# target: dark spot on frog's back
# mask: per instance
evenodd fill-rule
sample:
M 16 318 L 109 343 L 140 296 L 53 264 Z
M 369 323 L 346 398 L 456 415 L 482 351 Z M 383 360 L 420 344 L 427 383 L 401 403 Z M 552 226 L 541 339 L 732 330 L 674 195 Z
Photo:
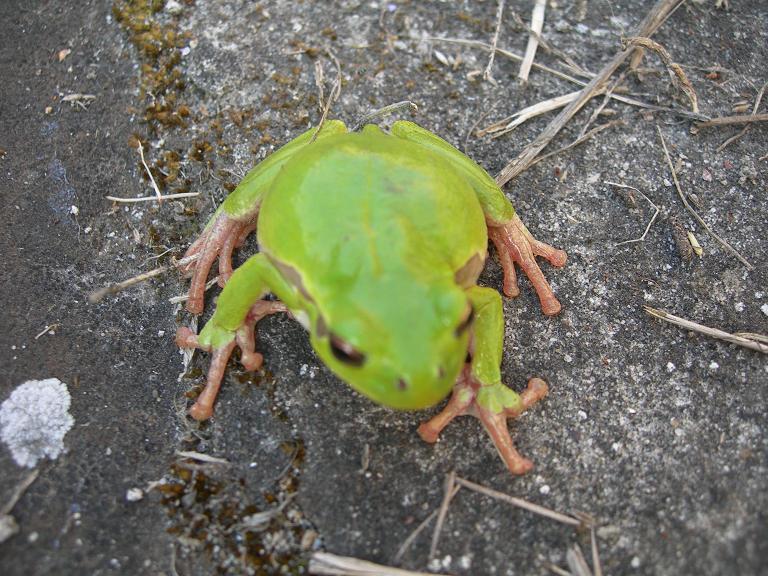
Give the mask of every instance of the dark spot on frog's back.
M 407 383 L 404 379 L 400 378 L 397 383 L 397 386 L 399 390 L 403 391 L 407 389 L 408 388 L 408 384 Z

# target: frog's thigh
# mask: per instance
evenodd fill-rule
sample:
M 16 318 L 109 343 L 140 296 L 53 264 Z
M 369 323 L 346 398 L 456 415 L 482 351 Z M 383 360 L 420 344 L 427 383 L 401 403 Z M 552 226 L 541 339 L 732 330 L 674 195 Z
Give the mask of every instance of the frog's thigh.
M 440 137 L 410 121 L 398 121 L 393 124 L 391 131 L 393 135 L 417 144 L 443 157 L 464 177 L 474 190 L 481 205 L 486 218 L 491 225 L 498 225 L 510 221 L 515 214 L 514 208 L 503 192 L 487 172 L 471 159 Z
M 471 368 L 473 377 L 484 386 L 492 385 L 501 383 L 501 377 L 500 368 L 503 350 L 504 324 L 502 299 L 500 293 L 490 288 L 474 286 L 467 290 L 467 295 L 473 305 L 475 316 L 472 332 L 473 336 L 472 357 Z

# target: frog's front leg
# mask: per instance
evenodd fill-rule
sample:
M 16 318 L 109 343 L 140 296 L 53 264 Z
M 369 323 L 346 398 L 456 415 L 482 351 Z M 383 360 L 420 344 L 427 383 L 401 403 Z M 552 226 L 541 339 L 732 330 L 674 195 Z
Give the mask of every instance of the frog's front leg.
M 197 240 L 189 247 L 182 261 L 181 270 L 192 276 L 186 307 L 192 313 L 199 314 L 203 310 L 205 286 L 210 270 L 217 258 L 219 259 L 219 285 L 224 286 L 234 272 L 231 261 L 233 250 L 242 244 L 248 235 L 255 230 L 260 204 L 275 177 L 286 162 L 300 149 L 311 142 L 317 128 L 312 128 L 296 138 L 265 159 L 250 171 L 216 211 Z M 325 123 L 315 139 L 321 139 L 331 135 L 347 132 L 345 125 L 341 121 L 330 120 Z
M 472 341 L 470 346 L 471 362 L 466 365 L 459 377 L 450 400 L 441 413 L 419 426 L 418 433 L 426 441 L 434 444 L 439 434 L 457 415 L 473 415 L 480 419 L 502 459 L 512 474 L 524 474 L 533 467 L 531 461 L 521 456 L 514 446 L 507 427 L 507 419 L 521 414 L 545 396 L 548 390 L 546 383 L 539 378 L 532 378 L 524 392 L 519 395 L 501 383 L 500 369 L 503 337 L 503 313 L 500 295 L 494 289 L 474 287 L 467 291 L 475 312 Z
M 176 344 L 183 348 L 198 348 L 212 353 L 206 386 L 188 413 L 197 420 L 204 420 L 212 416 L 214 403 L 224 376 L 227 363 L 236 345 L 241 349 L 241 363 L 248 370 L 257 370 L 261 365 L 264 357 L 255 350 L 255 326 L 259 320 L 271 314 L 289 310 L 283 302 L 262 300 L 266 293 L 271 292 L 278 294 L 289 301 L 293 300 L 293 292 L 263 254 L 257 254 L 236 270 L 220 295 L 216 311 L 198 336 L 185 326 L 177 330 Z

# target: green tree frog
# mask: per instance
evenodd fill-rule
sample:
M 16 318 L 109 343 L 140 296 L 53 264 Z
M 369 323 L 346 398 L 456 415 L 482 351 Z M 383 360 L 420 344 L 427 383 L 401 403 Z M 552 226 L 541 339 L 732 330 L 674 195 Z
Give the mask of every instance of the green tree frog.
M 192 275 L 187 309 L 194 314 L 202 312 L 205 284 L 214 260 L 219 259 L 219 283 L 224 285 L 214 314 L 198 336 L 186 327 L 178 329 L 176 340 L 180 347 L 196 347 L 213 353 L 206 386 L 189 412 L 197 420 L 209 419 L 231 352 L 238 345 L 245 369 L 259 369 L 263 358 L 255 349 L 254 325 L 262 316 L 286 310 L 307 329 L 314 350 L 326 365 L 356 390 L 382 405 L 409 410 L 431 407 L 454 391 L 444 410 L 418 428 L 421 437 L 432 444 L 452 418 L 464 414 L 478 416 L 512 474 L 526 473 L 533 465 L 516 451 L 507 428 L 507 418 L 519 415 L 547 394 L 547 385 L 537 377 L 530 380 L 525 391 L 518 395 L 502 383 L 500 370 L 504 329 L 502 299 L 496 290 L 475 285 L 486 258 L 489 237 L 495 245 L 504 271 L 504 293 L 510 297 L 518 294 L 515 263 L 529 276 L 545 315 L 557 314 L 561 306 L 534 259 L 540 255 L 557 267 L 565 265 L 566 253 L 533 239 L 498 186 L 482 168 L 443 139 L 409 121 L 396 121 L 388 132 L 370 124 L 353 133 L 341 121 L 329 121 L 302 134 L 253 168 L 213 215 L 201 235 L 188 249 L 184 271 Z M 256 228 L 260 252 L 233 271 L 231 253 Z M 271 292 L 279 301 L 263 299 Z

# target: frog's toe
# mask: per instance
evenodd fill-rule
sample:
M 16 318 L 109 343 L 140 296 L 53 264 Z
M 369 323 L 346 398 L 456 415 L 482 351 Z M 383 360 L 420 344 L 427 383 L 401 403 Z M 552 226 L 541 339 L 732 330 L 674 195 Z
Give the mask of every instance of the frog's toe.
M 563 251 L 535 239 L 520 220 L 519 216 L 515 215 L 509 222 L 500 226 L 489 226 L 489 236 L 496 246 L 504 273 L 504 293 L 509 297 L 514 297 L 519 294 L 514 267 L 516 263 L 528 277 L 537 293 L 541 304 L 542 311 L 547 315 L 554 315 L 560 312 L 561 305 L 543 274 L 536 260 L 537 255 L 543 257 L 556 267 L 561 267 L 565 265 L 568 255 Z
M 256 229 L 255 223 L 247 222 L 236 222 L 236 225 L 229 231 L 219 252 L 219 268 L 218 285 L 223 288 L 233 273 L 232 257 L 234 249 L 240 247 L 244 242 L 248 235 Z
M 458 415 L 473 415 L 480 420 L 505 464 L 512 474 L 517 475 L 525 474 L 533 468 L 532 462 L 520 454 L 515 447 L 508 429 L 508 418 L 518 416 L 545 396 L 548 390 L 546 383 L 538 378 L 532 378 L 524 392 L 520 396 L 502 384 L 491 386 L 483 386 L 473 378 L 468 364 L 457 383 L 452 396 L 445 408 L 437 415 L 419 426 L 418 432 L 422 439 L 430 443 L 434 443 L 442 430 Z
M 507 422 L 508 418 L 518 416 L 547 395 L 548 388 L 545 382 L 538 378 L 531 378 L 526 389 L 520 396 L 510 390 L 509 392 L 514 396 L 514 400 L 506 400 L 507 395 L 500 395 L 499 400 L 507 405 L 502 407 L 496 403 L 489 407 L 484 407 L 482 402 L 478 402 L 476 415 L 481 421 L 486 431 L 491 438 L 500 456 L 512 474 L 518 475 L 525 474 L 533 468 L 533 463 L 518 452 L 510 436 Z
M 287 308 L 281 301 L 260 300 L 253 304 L 242 324 L 234 333 L 217 325 L 214 318 L 206 325 L 200 336 L 187 327 L 179 327 L 176 334 L 176 344 L 182 348 L 196 348 L 213 353 L 208 371 L 206 385 L 188 413 L 197 420 L 205 420 L 212 416 L 214 403 L 224 377 L 227 364 L 236 346 L 241 350 L 240 362 L 246 370 L 252 371 L 260 368 L 263 362 L 263 355 L 256 351 L 255 325 L 265 316 L 279 312 L 286 312 Z
M 219 261 L 219 284 L 223 286 L 232 274 L 232 253 L 235 248 L 240 245 L 247 235 L 255 229 L 255 224 L 251 221 L 239 221 L 222 213 L 217 216 L 215 220 L 188 249 L 183 259 L 182 272 L 192 275 L 186 306 L 187 310 L 195 314 L 201 313 L 203 309 L 205 287 L 210 270 L 218 257 Z M 194 257 L 193 262 L 188 260 Z
M 213 407 L 225 374 L 227 364 L 236 344 L 234 340 L 218 348 L 213 348 L 211 363 L 208 371 L 206 384 L 203 390 L 198 397 L 194 405 L 190 408 L 189 413 L 195 420 L 205 420 L 211 417 L 213 413 Z
M 255 351 L 256 344 L 255 329 L 256 324 L 263 318 L 271 314 L 288 311 L 287 307 L 280 301 L 266 300 L 260 300 L 253 304 L 243 324 L 236 332 L 236 340 L 237 344 L 241 350 L 241 356 L 240 361 L 244 368 L 249 371 L 254 371 L 259 369 L 263 362 L 263 355 Z

